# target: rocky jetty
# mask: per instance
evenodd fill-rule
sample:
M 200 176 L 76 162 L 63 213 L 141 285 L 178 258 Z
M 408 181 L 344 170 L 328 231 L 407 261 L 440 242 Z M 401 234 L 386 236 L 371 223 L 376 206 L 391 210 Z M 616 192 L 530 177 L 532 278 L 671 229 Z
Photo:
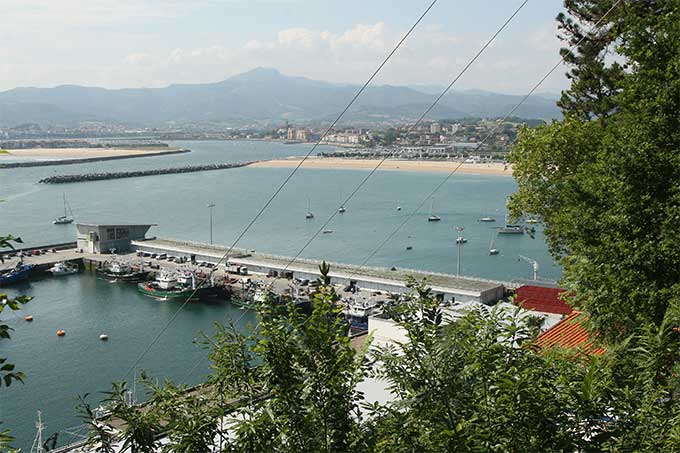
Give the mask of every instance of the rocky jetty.
M 215 163 L 211 164 L 160 169 L 119 172 L 107 172 L 69 175 L 59 175 L 41 179 L 38 183 L 49 184 L 64 184 L 88 181 L 94 181 L 125 178 L 151 176 L 172 174 L 198 172 L 236 168 L 251 165 L 257 161 L 250 161 L 248 162 L 226 163 Z
M 118 156 L 109 156 L 82 158 L 61 159 L 38 161 L 28 161 L 18 162 L 0 163 L 0 169 L 4 169 L 30 167 L 78 164 L 114 160 L 148 157 L 164 156 L 174 154 L 188 153 L 192 150 L 186 149 L 181 149 L 179 150 L 171 150 L 145 154 L 125 154 Z

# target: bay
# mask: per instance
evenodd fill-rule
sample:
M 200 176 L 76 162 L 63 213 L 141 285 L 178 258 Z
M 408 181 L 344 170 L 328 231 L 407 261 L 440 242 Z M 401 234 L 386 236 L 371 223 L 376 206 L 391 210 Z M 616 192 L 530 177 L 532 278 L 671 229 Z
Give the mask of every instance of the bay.
M 75 240 L 75 226 L 53 226 L 50 220 L 60 213 L 62 192 L 66 193 L 78 223 L 156 223 L 149 235 L 208 242 L 210 236 L 208 203 L 213 203 L 213 242 L 229 246 L 292 170 L 285 168 L 240 168 L 228 170 L 59 185 L 40 185 L 36 181 L 48 175 L 161 168 L 185 165 L 265 159 L 305 154 L 310 146 L 263 142 L 190 141 L 171 144 L 191 149 L 192 153 L 73 165 L 0 170 L 0 232 L 20 235 L 28 245 L 42 245 Z M 10 294 L 29 294 L 35 298 L 22 312 L 5 316 L 16 330 L 11 342 L 0 342 L 0 355 L 9 357 L 27 376 L 26 382 L 0 391 L 0 420 L 18 436 L 17 447 L 31 444 L 36 410 L 43 410 L 49 433 L 78 424 L 73 408 L 75 395 L 107 390 L 112 380 L 119 380 L 137 356 L 172 316 L 174 303 L 153 301 L 138 294 L 133 286 L 113 285 L 86 274 L 59 279 L 44 279 L 11 289 Z M 462 226 L 468 242 L 461 247 L 462 274 L 505 281 L 531 277 L 531 266 L 518 258 L 520 254 L 538 260 L 542 278 L 558 279 L 561 273 L 548 254 L 540 226 L 534 239 L 527 236 L 499 236 L 495 243 L 501 254 L 489 257 L 488 248 L 496 227 L 503 223 L 506 197 L 517 188 L 510 177 L 455 174 L 433 199 L 434 212 L 442 218 L 441 222 L 426 222 L 430 204 L 428 199 L 412 219 L 380 250 L 375 250 L 444 177 L 445 173 L 377 172 L 326 228 L 334 233 L 318 235 L 301 256 L 361 265 L 372 254 L 366 265 L 417 269 L 456 273 L 455 226 Z M 237 245 L 267 253 L 294 256 L 303 247 L 368 172 L 360 170 L 301 170 L 296 174 Z M 187 379 L 188 372 L 206 353 L 192 341 L 202 331 L 211 332 L 213 322 L 239 318 L 244 313 L 228 304 L 187 306 L 139 367 L 159 378 L 169 378 L 195 384 L 209 371 L 205 360 Z M 478 222 L 482 214 L 495 216 L 495 224 Z M 308 199 L 316 218 L 305 220 Z M 99 333 L 107 333 L 112 339 L 106 343 L 98 341 Z M 65 328 L 67 337 L 57 339 L 55 330 Z M 25 323 L 24 314 L 34 315 L 34 323 Z M 243 325 L 254 320 L 251 313 L 243 318 Z

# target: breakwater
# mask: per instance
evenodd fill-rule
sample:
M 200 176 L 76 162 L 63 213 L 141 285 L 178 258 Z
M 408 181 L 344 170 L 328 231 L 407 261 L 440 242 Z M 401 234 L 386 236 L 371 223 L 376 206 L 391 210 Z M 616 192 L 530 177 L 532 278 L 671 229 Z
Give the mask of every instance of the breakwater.
M 79 164 L 85 163 L 115 160 L 135 158 L 161 156 L 175 154 L 189 153 L 192 150 L 186 149 L 181 149 L 179 150 L 172 150 L 141 154 L 131 154 L 115 156 L 108 156 L 85 158 L 78 158 L 38 161 L 31 161 L 4 163 L 0 163 L 0 169 L 47 166 Z
M 247 161 L 249 162 L 225 163 L 218 163 L 202 165 L 158 169 L 120 172 L 107 172 L 69 175 L 59 175 L 41 179 L 38 183 L 49 184 L 64 184 L 89 181 L 94 181 L 127 178 L 162 175 L 183 173 L 187 173 L 228 169 L 242 167 L 250 165 L 258 161 Z

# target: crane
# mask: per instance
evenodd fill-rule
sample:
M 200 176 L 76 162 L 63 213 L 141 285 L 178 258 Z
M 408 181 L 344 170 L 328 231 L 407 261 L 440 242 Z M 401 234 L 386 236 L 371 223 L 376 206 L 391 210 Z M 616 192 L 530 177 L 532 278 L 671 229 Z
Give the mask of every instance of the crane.
M 533 273 L 533 280 L 538 280 L 539 263 L 535 260 L 525 256 L 521 255 L 519 255 L 519 260 L 521 260 L 526 262 L 532 265 Z

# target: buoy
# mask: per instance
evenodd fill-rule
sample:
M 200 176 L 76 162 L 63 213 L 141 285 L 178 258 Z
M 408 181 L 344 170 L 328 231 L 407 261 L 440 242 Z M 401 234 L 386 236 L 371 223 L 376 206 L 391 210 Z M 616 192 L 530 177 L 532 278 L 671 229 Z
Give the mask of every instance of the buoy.
M 101 334 L 99 337 L 99 339 L 103 341 L 107 341 L 108 339 L 108 335 L 104 334 Z
M 65 336 L 65 331 L 63 330 L 59 330 L 56 332 L 57 336 L 61 337 Z
M 33 321 L 33 317 L 29 315 L 28 315 L 26 316 L 25 317 L 25 321 L 29 322 Z

